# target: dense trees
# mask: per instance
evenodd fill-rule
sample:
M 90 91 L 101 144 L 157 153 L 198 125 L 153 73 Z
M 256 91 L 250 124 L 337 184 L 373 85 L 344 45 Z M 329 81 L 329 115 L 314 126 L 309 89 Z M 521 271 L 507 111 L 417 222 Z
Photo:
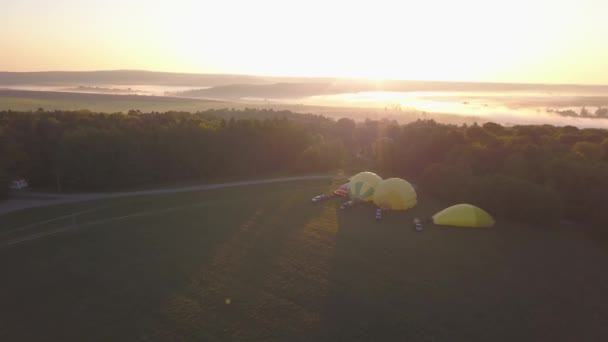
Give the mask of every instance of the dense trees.
M 65 189 L 98 190 L 116 189 L 129 186 L 170 181 L 264 174 L 290 170 L 302 156 L 302 152 L 311 145 L 312 133 L 322 131 L 329 120 L 321 117 L 269 111 L 246 110 L 235 112 L 235 116 L 252 117 L 258 114 L 268 119 L 231 119 L 227 121 L 219 117 L 215 111 L 194 114 L 184 113 L 142 113 L 134 110 L 126 114 L 104 114 L 85 112 L 36 112 L 30 113 L 0 112 L 1 148 L 0 170 L 12 178 L 26 177 L 32 186 L 51 186 Z
M 585 107 L 582 107 L 578 113 L 574 110 L 570 109 L 564 110 L 549 110 L 549 112 L 553 112 L 566 117 L 576 117 L 596 119 L 601 119 L 608 118 L 608 108 L 598 107 L 593 113 Z
M 371 168 L 386 176 L 400 176 L 418 183 L 422 191 L 447 202 L 468 202 L 479 205 L 498 215 L 531 222 L 550 222 L 561 218 L 596 223 L 606 222 L 608 210 L 608 131 L 546 125 L 505 127 L 495 123 L 467 126 L 444 125 L 431 121 L 419 121 L 401 126 L 390 120 L 356 122 L 350 119 L 331 120 L 323 117 L 265 110 L 213 110 L 197 113 L 143 113 L 131 110 L 128 114 L 106 114 L 86 112 L 0 112 L 0 196 L 4 195 L 7 181 L 23 176 L 34 186 L 81 190 L 112 190 L 138 185 L 187 180 L 200 180 L 228 177 L 260 176 L 291 172 L 318 172 L 341 168 L 354 169 Z

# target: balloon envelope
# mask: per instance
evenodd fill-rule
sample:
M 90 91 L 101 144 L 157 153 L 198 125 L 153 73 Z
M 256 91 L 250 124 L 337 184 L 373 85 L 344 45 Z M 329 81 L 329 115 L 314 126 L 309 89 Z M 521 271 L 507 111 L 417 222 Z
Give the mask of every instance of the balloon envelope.
M 465 227 L 491 227 L 494 225 L 495 221 L 489 213 L 478 207 L 467 204 L 458 204 L 445 209 L 439 212 L 433 216 L 433 222 L 438 225 L 443 225 Z
M 412 185 L 408 182 L 399 178 L 390 178 L 380 182 L 376 187 L 373 200 L 376 205 L 382 209 L 399 210 L 405 210 L 414 207 L 417 203 L 417 195 Z
M 336 190 L 334 192 L 335 195 L 344 196 L 344 197 L 348 195 L 349 187 L 349 182 L 343 184 Z
M 374 173 L 370 172 L 362 172 L 352 177 L 349 183 L 349 196 L 352 200 L 357 201 L 361 201 L 365 202 L 372 201 L 375 189 L 375 188 L 382 180 L 379 176 Z

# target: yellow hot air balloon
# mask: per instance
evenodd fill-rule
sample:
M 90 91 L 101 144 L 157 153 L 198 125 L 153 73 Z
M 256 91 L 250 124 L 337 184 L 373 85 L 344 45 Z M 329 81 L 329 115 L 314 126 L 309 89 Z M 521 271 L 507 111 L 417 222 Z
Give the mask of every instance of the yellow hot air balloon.
M 373 200 L 374 191 L 376 186 L 382 181 L 381 177 L 371 172 L 362 172 L 352 177 L 349 183 L 349 197 L 354 201 L 368 202 Z
M 405 210 L 414 207 L 417 203 L 417 195 L 415 190 L 409 182 L 399 178 L 390 178 L 380 182 L 376 187 L 373 199 L 374 203 L 379 207 L 383 209 L 398 210 Z
M 478 207 L 467 204 L 458 204 L 445 209 L 439 212 L 433 216 L 433 222 L 438 225 L 443 225 L 465 227 L 491 227 L 494 225 L 495 221 L 489 213 Z

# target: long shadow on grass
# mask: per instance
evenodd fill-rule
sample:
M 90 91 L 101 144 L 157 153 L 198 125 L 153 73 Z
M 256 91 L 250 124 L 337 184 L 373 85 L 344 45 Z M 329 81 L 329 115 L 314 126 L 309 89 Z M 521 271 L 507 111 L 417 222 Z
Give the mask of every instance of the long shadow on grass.
M 83 234 L 69 234 L 38 241 L 5 251 L 4 256 L 10 255 L 10 259 L 3 259 L 1 267 L 10 276 L 3 282 L 2 303 L 3 323 L 6 327 L 0 330 L 6 333 L 1 340 L 121 340 L 136 336 L 141 326 L 149 319 L 159 314 L 159 306 L 163 299 L 177 287 L 181 287 L 187 276 L 213 255 L 215 247 L 234 233 L 231 229 L 220 230 L 204 229 L 215 223 L 213 218 L 204 219 L 181 212 L 179 220 L 174 216 L 155 217 L 153 222 L 139 219 L 117 222 L 110 231 L 106 229 L 90 230 Z M 238 228 L 240 221 L 253 214 L 256 209 L 252 208 L 232 217 L 230 221 Z M 199 220 L 199 228 L 191 222 L 175 223 L 184 219 Z
M 343 341 L 395 340 L 395 332 L 403 328 L 400 324 L 401 308 L 408 299 L 401 295 L 405 287 L 415 288 L 421 285 L 404 275 L 412 261 L 405 258 L 400 251 L 408 246 L 403 243 L 404 238 L 412 239 L 421 237 L 410 233 L 413 215 L 409 213 L 389 213 L 382 222 L 375 221 L 375 207 L 371 204 L 363 204 L 338 213 L 338 229 L 332 270 L 328 280 L 330 288 L 322 313 L 322 324 L 318 339 L 328 341 L 345 340 Z
M 272 206 L 266 206 L 263 211 L 258 211 L 233 234 L 216 248 L 208 263 L 203 263 L 186 284 L 172 293 L 164 305 L 163 312 L 155 321 L 147 325 L 155 327 L 155 331 L 150 335 L 152 339 L 163 337 L 169 340 L 220 340 L 247 339 L 266 340 L 277 335 L 276 316 L 282 305 L 277 305 L 276 286 L 279 281 L 276 277 L 286 250 L 286 245 L 311 216 L 316 217 L 323 208 L 319 206 L 312 206 L 302 195 L 307 192 L 297 191 L 285 196 L 278 196 Z
M 246 286 L 249 277 L 237 275 L 247 273 L 252 260 L 265 259 L 264 248 L 257 249 L 258 254 L 244 256 L 243 264 L 230 261 L 232 253 L 224 252 L 225 258 L 217 258 L 223 247 L 239 235 L 255 239 L 260 230 L 250 228 L 262 224 L 260 218 L 267 213 L 271 214 L 291 191 L 300 191 L 305 184 L 271 192 L 263 196 L 240 189 L 186 195 L 179 200 L 217 203 L 211 205 L 149 217 L 139 217 L 113 222 L 111 226 L 42 239 L 1 251 L 0 267 L 3 271 L 2 291 L 0 291 L 0 340 L 13 341 L 59 340 L 64 341 L 172 340 L 190 338 L 199 339 L 215 335 L 213 330 L 205 331 L 214 322 L 203 320 L 209 317 L 221 318 L 221 304 L 232 291 L 223 291 L 234 286 Z M 190 298 L 188 291 L 204 296 L 208 302 L 194 300 L 195 305 L 212 303 L 203 316 L 196 316 L 197 311 L 184 306 L 172 307 L 173 299 L 183 296 Z M 235 277 L 210 274 L 209 270 L 221 272 L 226 266 L 236 273 Z M 262 234 L 268 250 L 272 250 L 271 235 Z M 231 250 L 239 255 L 239 247 L 247 246 L 245 238 Z M 280 224 L 270 227 L 276 231 L 280 242 Z M 201 287 L 196 287 L 196 281 L 202 281 Z M 228 257 L 228 265 L 222 264 Z M 233 204 L 225 203 L 232 198 Z
M 439 208 L 424 208 L 424 202 L 418 211 L 389 214 L 382 223 L 375 222 L 373 205 L 364 205 L 340 213 L 332 270 L 328 280 L 330 288 L 323 310 L 321 327 L 314 339 L 321 341 L 535 341 L 604 340 L 608 335 L 608 328 L 601 322 L 608 318 L 608 276 L 600 269 L 608 264 L 605 253 L 589 249 L 590 243 L 580 240 L 580 234 L 554 229 L 543 230 L 501 222 L 494 228 L 486 230 L 429 226 L 421 233 L 415 232 L 411 223 L 414 216 L 423 216 Z

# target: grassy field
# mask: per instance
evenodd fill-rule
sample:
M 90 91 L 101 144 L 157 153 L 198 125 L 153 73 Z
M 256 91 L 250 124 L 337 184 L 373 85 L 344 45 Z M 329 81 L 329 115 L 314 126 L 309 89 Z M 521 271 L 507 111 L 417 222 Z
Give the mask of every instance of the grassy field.
M 214 109 L 232 108 L 236 109 L 255 108 L 331 114 L 369 112 L 369 109 L 311 106 L 307 106 L 296 104 L 266 103 L 249 103 L 230 101 L 220 101 L 201 99 L 160 96 L 126 95 L 44 91 L 32 91 L 0 89 L 0 110 L 34 111 L 40 108 L 47 110 L 86 110 L 111 113 L 116 112 L 127 112 L 131 110 L 139 110 L 143 112 L 151 112 L 180 111 L 193 112 Z
M 191 99 L 156 96 L 123 95 L 56 92 L 9 90 L 0 90 L 0 110 L 34 111 L 41 107 L 47 110 L 84 110 L 107 112 L 126 112 L 137 109 L 145 112 L 156 111 L 201 111 L 214 108 L 224 108 L 236 105 L 226 102 L 197 99 Z
M 608 288 L 608 254 L 582 234 L 567 227 L 544 229 L 500 222 L 494 229 L 475 229 L 428 227 L 420 234 L 409 224 L 414 216 L 426 217 L 443 206 L 422 197 L 419 206 L 410 212 L 389 213 L 381 224 L 374 220 L 374 207 L 365 205 L 339 212 L 339 199 L 311 205 L 310 198 L 333 187 L 326 181 L 303 181 L 157 196 L 125 198 L 27 210 L 0 217 L 0 268 L 2 272 L 0 299 L 0 341 L 226 341 L 230 340 L 291 341 L 599 341 L 608 339 Z M 71 230 L 9 246 L 9 241 L 66 228 Z
M 43 91 L 29 91 L 0 89 L 0 110 L 29 111 L 35 111 L 40 108 L 47 110 L 86 110 L 109 113 L 120 112 L 126 113 L 130 110 L 139 110 L 143 112 L 151 112 L 182 111 L 191 112 L 229 108 L 240 110 L 248 108 L 271 109 L 278 111 L 286 110 L 298 113 L 309 113 L 321 115 L 336 119 L 348 117 L 358 120 L 385 118 L 403 123 L 411 122 L 420 119 L 434 119 L 445 123 L 458 124 L 479 122 L 484 121 L 478 117 L 435 113 L 417 112 L 388 111 L 384 108 L 340 107 L 305 105 L 297 103 L 285 103 L 259 102 L 251 103 L 231 101 L 220 101 L 162 96 L 119 95 L 111 94 L 95 94 Z

